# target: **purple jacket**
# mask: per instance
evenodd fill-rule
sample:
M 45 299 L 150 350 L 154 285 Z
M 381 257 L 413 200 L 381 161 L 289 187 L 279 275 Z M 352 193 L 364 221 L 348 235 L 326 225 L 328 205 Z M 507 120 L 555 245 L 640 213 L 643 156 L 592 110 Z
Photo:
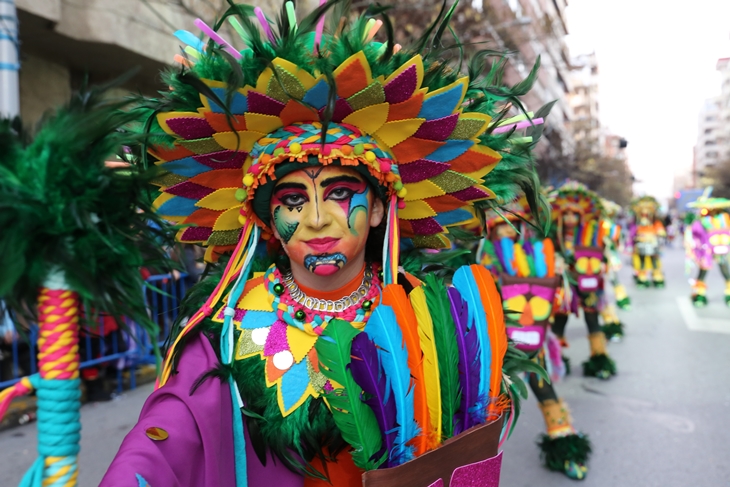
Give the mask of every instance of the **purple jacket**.
M 219 361 L 208 340 L 201 333 L 185 347 L 178 367 L 179 373 L 171 377 L 167 384 L 150 395 L 143 408 L 138 422 L 124 440 L 113 462 L 101 483 L 101 487 L 136 487 L 143 484 L 137 477 L 144 479 L 150 487 L 188 487 L 221 486 L 232 487 L 236 486 L 233 447 L 232 401 L 228 385 L 217 378 L 208 379 L 191 395 L 191 387 L 202 374 L 216 366 Z M 248 481 L 250 486 L 273 485 L 280 487 L 303 487 L 304 478 L 290 471 L 270 457 L 266 467 L 261 464 L 246 438 Z M 146 433 L 149 428 L 161 428 L 169 437 L 155 441 Z M 156 436 L 154 430 L 150 430 L 151 436 Z

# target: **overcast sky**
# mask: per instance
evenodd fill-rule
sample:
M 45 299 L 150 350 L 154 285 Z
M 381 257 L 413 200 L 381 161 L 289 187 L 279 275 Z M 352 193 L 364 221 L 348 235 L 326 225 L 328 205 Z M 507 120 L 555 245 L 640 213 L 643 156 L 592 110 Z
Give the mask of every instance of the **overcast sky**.
M 715 70 L 717 59 L 730 56 L 730 0 L 692 0 L 688 2 L 669 2 L 658 0 L 570 0 L 567 15 L 571 56 L 595 50 L 600 70 L 600 107 L 602 123 L 612 131 L 628 139 L 628 155 L 632 170 L 641 183 L 635 185 L 635 192 L 664 198 L 671 196 L 675 170 L 691 166 L 693 149 L 697 136 L 698 113 L 705 99 L 720 93 L 719 73 Z

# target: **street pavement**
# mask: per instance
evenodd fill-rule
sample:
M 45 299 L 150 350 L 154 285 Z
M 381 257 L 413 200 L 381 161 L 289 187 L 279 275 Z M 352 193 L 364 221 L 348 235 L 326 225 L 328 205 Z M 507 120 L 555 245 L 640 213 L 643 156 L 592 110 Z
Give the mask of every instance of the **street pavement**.
M 565 351 L 573 365 L 573 374 L 555 386 L 558 394 L 570 404 L 576 426 L 591 437 L 593 450 L 588 477 L 582 484 L 587 487 L 710 487 L 730 485 L 730 387 L 726 378 L 730 365 L 730 310 L 722 303 L 723 283 L 716 268 L 708 276 L 710 305 L 701 311 L 688 306 L 690 289 L 684 271 L 684 257 L 682 249 L 666 249 L 665 256 L 667 288 L 637 290 L 631 280 L 628 264 L 620 273 L 633 301 L 632 310 L 619 312 L 627 328 L 624 342 L 609 344 L 609 352 L 618 364 L 618 375 L 606 382 L 580 377 L 580 363 L 588 357 L 585 323 L 572 316 L 566 331 L 571 346 Z M 151 383 L 129 392 L 111 402 L 86 404 L 82 409 L 82 435 L 79 487 L 97 486 L 127 432 L 136 421 L 143 402 L 152 389 Z M 573 482 L 561 474 L 547 471 L 540 465 L 536 439 L 545 428 L 534 397 L 529 397 L 523 404 L 521 415 L 512 437 L 505 443 L 501 487 L 548 487 L 569 485 Z M 32 423 L 0 433 L 0 487 L 17 485 L 36 456 L 36 425 Z

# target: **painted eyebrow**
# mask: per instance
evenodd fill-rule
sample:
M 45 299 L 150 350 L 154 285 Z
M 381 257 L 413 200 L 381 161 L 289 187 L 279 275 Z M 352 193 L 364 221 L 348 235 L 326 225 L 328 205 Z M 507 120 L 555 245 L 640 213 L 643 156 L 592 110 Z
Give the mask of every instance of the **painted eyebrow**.
M 358 184 L 364 181 L 353 176 L 341 175 L 343 176 L 338 176 L 325 179 L 320 184 L 321 187 L 325 188 L 333 184 L 343 182 L 347 182 L 354 183 Z
M 277 193 L 283 190 L 290 189 L 298 189 L 305 190 L 306 192 L 307 186 L 301 183 L 288 182 L 290 183 L 281 183 L 276 186 L 274 190 Z

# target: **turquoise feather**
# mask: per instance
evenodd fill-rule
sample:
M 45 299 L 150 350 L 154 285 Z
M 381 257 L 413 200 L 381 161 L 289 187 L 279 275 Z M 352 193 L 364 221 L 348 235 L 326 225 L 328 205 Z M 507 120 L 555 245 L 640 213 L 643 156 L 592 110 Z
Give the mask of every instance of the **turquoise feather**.
M 507 273 L 511 276 L 515 276 L 517 273 L 513 266 L 514 258 L 514 243 L 510 238 L 505 237 L 500 240 L 500 245 L 502 250 L 503 256 L 503 264 Z
M 491 375 L 491 353 L 492 353 L 488 331 L 486 314 L 475 279 L 469 266 L 463 266 L 456 271 L 452 280 L 453 285 L 458 289 L 462 297 L 467 304 L 469 319 L 468 318 L 469 328 L 476 326 L 480 352 L 480 367 L 479 398 L 484 401 L 488 400 Z
M 380 359 L 391 389 L 394 395 L 397 411 L 397 420 L 399 427 L 394 451 L 390 455 L 390 461 L 393 466 L 412 460 L 414 453 L 414 447 L 408 444 L 419 434 L 414 412 L 414 391 L 411 385 L 411 379 L 407 351 L 401 330 L 397 322 L 394 310 L 390 306 L 379 304 L 368 320 L 365 331 L 378 347 Z
M 544 278 L 547 274 L 547 265 L 544 253 L 544 247 L 542 241 L 537 241 L 533 243 L 534 254 L 533 252 L 534 262 L 537 277 Z

